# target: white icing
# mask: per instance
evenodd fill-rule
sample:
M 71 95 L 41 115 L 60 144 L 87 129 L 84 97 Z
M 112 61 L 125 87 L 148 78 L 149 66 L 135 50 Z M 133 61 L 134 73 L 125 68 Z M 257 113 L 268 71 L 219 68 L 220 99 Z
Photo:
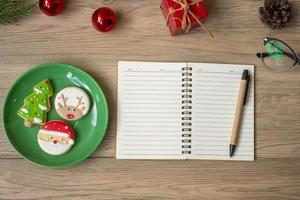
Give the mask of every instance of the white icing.
M 22 108 L 21 111 L 27 114 L 29 113 L 29 110 L 26 108 Z
M 49 135 L 58 136 L 62 137 L 69 138 L 69 134 L 67 133 L 60 132 L 56 131 L 51 131 L 42 129 L 38 132 L 40 133 Z
M 44 111 L 46 111 L 48 108 L 49 107 L 39 104 L 39 108 Z
M 49 154 L 54 155 L 61 155 L 67 152 L 72 146 L 72 144 L 66 144 L 58 142 L 55 144 L 51 141 L 46 141 L 38 138 L 38 143 L 42 150 Z
M 70 139 L 68 143 L 71 145 L 75 144 L 74 143 L 74 140 L 71 139 L 71 141 Z
M 35 122 L 33 123 L 39 123 L 37 124 L 42 123 L 42 119 L 35 117 L 34 117 L 33 121 Z
M 43 92 L 39 89 L 37 88 L 36 88 L 34 88 L 34 91 L 38 94 Z

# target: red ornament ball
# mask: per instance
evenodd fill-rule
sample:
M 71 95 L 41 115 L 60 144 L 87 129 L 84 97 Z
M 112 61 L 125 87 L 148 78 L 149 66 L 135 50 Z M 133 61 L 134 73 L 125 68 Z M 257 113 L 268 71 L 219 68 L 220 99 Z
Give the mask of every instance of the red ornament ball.
M 43 12 L 44 13 L 49 16 L 55 16 L 61 13 L 64 9 L 64 1 L 62 0 L 39 0 L 39 6 L 40 8 Z
M 107 32 L 113 29 L 117 21 L 117 18 L 115 12 L 111 9 L 107 7 L 103 7 L 96 9 L 92 16 L 92 23 L 96 30 L 100 31 L 101 32 Z

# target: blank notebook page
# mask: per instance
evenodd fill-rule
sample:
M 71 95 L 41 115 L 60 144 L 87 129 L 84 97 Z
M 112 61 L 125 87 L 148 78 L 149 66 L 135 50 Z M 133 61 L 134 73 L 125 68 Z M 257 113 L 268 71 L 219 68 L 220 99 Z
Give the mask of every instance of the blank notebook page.
M 188 66 L 192 68 L 192 123 L 191 154 L 187 156 L 190 159 L 211 159 L 234 160 L 254 160 L 254 66 L 250 65 L 234 65 L 195 63 L 189 63 Z M 248 69 L 251 77 L 247 98 L 247 102 L 244 108 L 239 140 L 234 156 L 230 158 L 229 155 L 229 145 L 238 96 L 241 78 L 244 69 Z
M 118 104 L 117 113 L 118 111 L 117 124 L 117 148 L 116 157 L 120 159 L 185 159 L 186 155 L 182 155 L 181 140 L 181 116 L 182 74 L 181 68 L 187 63 L 159 63 L 137 62 L 129 62 L 119 61 L 118 82 Z

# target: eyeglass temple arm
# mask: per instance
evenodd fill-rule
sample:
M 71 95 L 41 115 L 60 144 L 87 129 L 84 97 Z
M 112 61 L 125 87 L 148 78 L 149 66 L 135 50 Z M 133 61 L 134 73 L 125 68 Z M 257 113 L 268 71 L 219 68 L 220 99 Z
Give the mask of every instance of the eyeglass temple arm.
M 296 57 L 296 60 L 297 64 L 300 64 L 300 58 Z
M 269 56 L 276 55 L 276 53 L 268 53 L 262 52 L 264 53 L 258 53 L 255 55 L 259 58 L 264 58 Z M 293 55 L 289 53 L 285 52 L 283 52 L 284 54 L 285 55 L 294 60 L 299 64 L 300 64 L 300 59 Z M 280 54 L 282 53 L 277 53 Z

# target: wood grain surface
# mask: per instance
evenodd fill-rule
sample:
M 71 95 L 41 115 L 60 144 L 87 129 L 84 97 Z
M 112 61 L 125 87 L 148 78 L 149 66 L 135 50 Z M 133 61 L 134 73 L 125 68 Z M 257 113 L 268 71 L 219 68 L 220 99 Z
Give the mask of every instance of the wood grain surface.
M 91 74 L 103 88 L 107 96 L 110 108 L 110 124 L 104 141 L 95 153 L 85 161 L 69 169 L 63 170 L 54 170 L 38 167 L 26 162 L 10 147 L 4 135 L 1 123 L 0 144 L 0 199 L 130 199 L 236 199 L 293 200 L 300 199 L 300 70 L 284 73 L 273 73 L 263 66 L 254 54 L 262 50 L 262 38 L 267 35 L 284 40 L 296 50 L 300 52 L 300 0 L 290 0 L 293 5 L 293 19 L 286 29 L 278 30 L 271 30 L 260 23 L 258 9 L 264 2 L 260 0 L 205 0 L 209 16 L 205 23 L 215 35 L 213 39 L 201 29 L 194 29 L 189 34 L 171 37 L 166 26 L 157 0 L 96 0 L 66 1 L 66 8 L 62 15 L 55 17 L 47 17 L 37 9 L 33 14 L 23 19 L 13 26 L 0 26 L 0 92 L 1 114 L 5 95 L 15 80 L 27 70 L 39 64 L 56 62 L 76 65 Z M 255 146 L 256 162 L 209 161 L 203 160 L 181 161 L 128 161 L 115 159 L 117 80 L 117 60 L 164 61 L 177 61 L 256 64 L 256 109 Z M 104 34 L 94 31 L 90 21 L 93 11 L 100 6 L 110 6 L 118 12 L 118 24 L 112 32 Z

